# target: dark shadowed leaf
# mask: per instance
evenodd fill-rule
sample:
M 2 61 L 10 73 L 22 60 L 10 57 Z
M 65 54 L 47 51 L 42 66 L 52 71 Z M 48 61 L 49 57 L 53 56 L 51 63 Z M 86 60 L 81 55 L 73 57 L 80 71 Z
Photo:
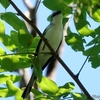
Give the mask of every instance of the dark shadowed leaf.
M 83 53 L 85 55 L 88 56 L 90 53 L 91 52 L 91 56 L 93 56 L 93 55 L 98 55 L 100 53 L 100 45 L 96 45 L 89 48 L 90 48 L 84 51 Z M 91 51 L 92 51 L 92 52 Z
M 41 100 L 39 99 L 44 97 L 45 99 L 45 96 L 43 95 L 44 94 L 39 91 L 35 89 L 32 89 L 32 93 L 34 94 L 36 100 Z
M 100 55 L 94 55 L 95 56 L 91 56 L 89 59 L 89 61 L 90 61 L 93 68 L 95 68 L 100 67 Z
M 7 9 L 10 4 L 8 0 L 0 0 L 1 5 L 6 9 L 6 7 Z
M 32 35 L 31 34 L 30 35 L 28 31 L 21 29 L 20 29 L 18 33 L 18 39 L 20 43 L 20 44 L 26 48 L 30 47 L 29 46 L 29 44 L 32 39 Z
M 32 58 L 33 63 L 34 73 L 36 77 L 38 77 L 39 82 L 41 82 L 42 78 L 42 70 L 39 60 L 35 57 Z
M 19 48 L 21 47 L 21 46 L 18 40 L 18 32 L 12 30 L 10 33 L 11 34 L 11 38 L 14 44 Z
M 20 29 L 24 29 L 27 30 L 27 28 L 24 22 L 25 21 L 20 20 L 16 15 L 15 13 L 9 12 L 5 12 L 7 13 L 2 13 L 1 15 L 1 19 L 8 23 L 10 25 L 16 30 L 19 31 Z

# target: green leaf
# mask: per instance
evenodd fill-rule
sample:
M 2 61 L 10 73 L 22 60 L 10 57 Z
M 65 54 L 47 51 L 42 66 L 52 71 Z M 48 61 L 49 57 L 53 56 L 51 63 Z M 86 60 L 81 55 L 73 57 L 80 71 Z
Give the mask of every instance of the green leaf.
M 95 30 L 96 34 L 98 34 L 99 36 L 100 30 L 100 26 L 98 26 Z
M 15 70 L 17 66 L 20 61 L 18 57 L 19 56 L 12 55 L 8 55 L 10 56 L 6 56 L 2 58 L 1 67 L 3 69 L 5 69 L 12 72 L 13 71 Z
M 90 61 L 93 68 L 98 68 L 100 65 L 100 55 L 93 55 L 95 56 L 91 56 L 89 59 L 89 63 Z
M 63 28 L 65 25 L 67 21 L 68 23 L 69 18 L 63 18 L 63 23 L 62 21 L 63 24 Z
M 7 9 L 10 4 L 8 0 L 0 0 L 1 5 L 6 9 L 6 7 Z
M 38 59 L 34 57 L 32 59 L 33 63 L 34 71 L 34 74 L 37 78 L 38 76 L 38 81 L 41 82 L 42 78 L 42 69 Z
M 6 53 L 4 49 L 0 47 L 0 56 L 3 55 L 7 54 Z
M 39 83 L 38 81 L 37 83 L 40 89 L 45 93 L 50 94 L 54 94 L 58 91 L 58 87 L 56 83 L 53 81 L 45 77 L 42 77 L 42 81 Z
M 0 41 L 5 45 L 8 50 L 15 51 L 16 49 L 16 47 L 13 42 L 10 36 L 6 34 L 5 33 L 5 28 L 4 24 L 0 21 Z
M 68 91 L 72 91 L 73 90 L 75 86 L 74 83 L 70 82 L 67 83 L 63 86 L 60 87 L 63 88 L 61 87 L 65 88 L 70 90 Z
M 75 22 L 75 24 L 76 28 L 80 35 L 85 36 L 90 36 L 88 35 L 94 36 L 95 33 L 96 32 L 88 27 L 88 22 L 84 21 L 86 20 L 80 20 L 80 18 L 78 22 Z
M 32 35 L 28 33 L 29 32 L 22 29 L 20 29 L 18 33 L 18 39 L 21 45 L 27 48 L 29 47 L 29 44 L 32 39 Z
M 92 14 L 90 14 L 91 18 L 95 20 L 96 22 L 100 22 L 100 9 L 99 9 L 95 7 L 93 7 L 92 10 Z
M 0 68 L 0 73 L 5 72 L 7 70 Z M 0 60 L 0 64 L 1 66 L 1 62 Z
M 62 10 L 62 11 L 65 16 L 71 13 L 72 13 L 71 9 L 67 6 L 68 4 L 67 0 L 66 2 L 62 0 L 63 1 L 55 0 L 44 0 L 43 3 L 46 7 L 52 10 Z
M 32 89 L 32 92 L 34 95 L 35 100 L 41 100 L 39 99 L 44 97 L 45 98 L 44 94 L 43 94 L 39 91 L 35 89 Z
M 0 23 L 0 35 L 5 33 L 5 27 L 3 23 L 2 22 L 1 20 Z
M 58 96 L 62 96 L 65 97 L 69 95 L 72 90 L 73 90 L 75 86 L 74 83 L 70 82 L 68 84 L 67 82 L 64 86 L 60 86 L 58 91 L 56 95 Z
M 90 46 L 93 45 L 98 41 L 99 37 L 97 35 L 97 37 L 91 40 L 86 46 Z
M 4 44 L 8 50 L 13 51 L 13 52 L 16 51 L 17 48 L 13 42 L 11 37 L 9 35 L 5 35 L 8 41 L 8 43 L 6 45 L 4 42 Z
M 36 48 L 39 42 L 40 38 L 41 37 L 37 36 L 33 38 L 32 38 L 30 42 L 28 44 L 30 49 L 31 48 Z
M 73 99 L 76 100 L 88 100 L 86 96 L 87 95 L 85 95 L 81 93 L 77 93 L 73 92 L 72 95 Z
M 3 44 L 7 44 L 8 42 L 8 40 L 5 34 L 5 27 L 3 23 L 2 22 L 1 20 L 0 23 L 0 40 Z
M 88 25 L 83 26 L 80 30 L 79 28 L 78 32 L 83 36 L 87 36 L 95 33 L 95 31 L 91 29 L 88 28 Z M 80 22 L 79 25 L 81 24 Z
M 1 68 L 3 69 L 11 72 L 16 70 L 20 68 L 23 68 L 30 67 L 31 63 L 31 59 L 28 57 L 26 56 L 28 55 L 8 55 L 10 56 L 5 56 L 1 57 Z
M 8 80 L 13 80 L 11 81 L 16 82 L 22 79 L 21 78 L 21 77 L 17 75 L 13 75 L 5 74 L 1 74 L 0 77 L 0 84 L 6 84 L 7 79 Z
M 7 80 L 6 83 L 6 84 L 8 88 L 9 89 L 5 88 L 0 88 L 0 97 L 4 98 L 13 96 L 17 97 L 18 96 L 21 98 L 19 99 L 17 100 L 23 100 L 21 97 L 22 93 L 22 91 L 17 87 L 13 84 L 11 80 Z
M 7 13 L 2 13 L 1 15 L 1 19 L 8 23 L 10 25 L 16 30 L 19 31 L 21 29 L 25 29 L 27 32 L 27 28 L 24 22 L 24 21 L 21 20 L 16 16 L 17 15 L 11 12 L 5 12 Z
M 6 81 L 6 85 L 7 85 L 9 92 L 9 94 L 8 97 L 15 96 L 16 98 L 21 98 L 19 100 L 23 100 L 21 96 L 22 95 L 22 91 L 18 87 L 16 87 L 11 80 L 8 80 Z M 18 100 L 18 99 L 17 100 Z
M 92 38 L 95 34 L 95 31 L 89 28 L 90 24 L 89 23 L 86 19 L 86 8 L 84 6 L 80 7 L 78 10 L 77 8 L 77 12 L 74 13 L 74 20 L 75 26 L 80 35 L 85 36 L 92 36 Z M 80 10 L 80 11 L 79 12 L 79 10 Z
M 91 57 L 92 55 L 98 55 L 100 53 L 100 45 L 96 45 L 91 47 L 83 52 L 84 55 L 88 56 L 90 53 L 91 52 Z M 92 52 L 91 51 L 92 51 Z
M 8 89 L 6 88 L 1 88 L 0 86 L 0 97 L 4 98 L 10 96 L 11 96 L 9 92 L 8 94 Z
M 82 39 L 82 37 L 75 33 L 72 33 L 69 29 L 68 34 L 65 38 L 66 43 L 69 45 L 71 45 L 72 48 L 76 51 L 84 51 L 84 48 L 83 43 L 85 43 L 85 41 L 86 40 Z
M 19 48 L 21 48 L 21 46 L 18 40 L 18 32 L 12 30 L 10 33 L 11 34 L 11 38 L 14 44 Z
M 29 48 L 28 49 L 29 52 L 35 52 L 36 50 L 36 48 L 40 39 L 40 38 L 41 37 L 37 36 L 33 38 L 32 38 L 28 44 Z

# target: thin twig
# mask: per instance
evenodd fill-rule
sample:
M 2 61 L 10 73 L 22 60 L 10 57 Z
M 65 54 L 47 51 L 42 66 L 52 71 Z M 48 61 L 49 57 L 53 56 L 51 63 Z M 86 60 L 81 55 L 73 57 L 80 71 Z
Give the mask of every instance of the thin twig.
M 79 71 L 76 75 L 78 78 L 79 76 L 79 75 L 81 72 L 84 66 L 92 53 L 96 45 L 98 40 L 97 40 L 94 45 L 92 49 L 86 58 L 82 66 Z
M 39 54 L 47 54 L 52 55 L 51 52 L 34 52 L 36 53 L 30 52 L 24 52 L 22 53 L 12 53 L 8 54 L 0 55 L 0 57 L 13 55 L 19 55 L 23 54 L 21 55 L 26 54 L 30 54 L 34 55 Z
M 41 0 L 38 0 L 35 8 L 34 15 L 32 16 L 35 16 L 39 7 L 39 6 L 41 2 Z M 32 19 L 34 19 L 33 17 Z
M 74 74 L 63 61 L 57 54 L 50 45 L 47 40 L 47 39 L 44 38 L 44 37 L 35 25 L 28 19 L 26 19 L 28 18 L 24 16 L 24 15 L 12 1 L 13 0 L 8 0 L 10 3 L 14 8 L 20 15 L 20 16 L 28 22 L 38 34 L 44 42 L 49 49 L 53 55 L 60 63 L 69 74 L 75 81 L 85 94 L 89 100 L 93 100 L 93 99 L 85 88 L 79 80 Z

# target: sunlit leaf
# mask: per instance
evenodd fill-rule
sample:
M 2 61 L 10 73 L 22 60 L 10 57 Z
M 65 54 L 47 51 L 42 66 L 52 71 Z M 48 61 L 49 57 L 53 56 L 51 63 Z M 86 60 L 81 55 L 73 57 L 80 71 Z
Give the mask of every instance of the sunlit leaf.
M 84 51 L 84 48 L 83 43 L 85 43 L 85 41 L 86 40 L 82 39 L 82 37 L 75 33 L 72 33 L 69 29 L 68 34 L 65 39 L 66 42 L 69 46 L 70 44 L 72 48 L 76 51 Z
M 24 100 L 22 99 L 21 99 L 21 97 L 22 91 L 17 87 L 13 84 L 11 80 L 7 80 L 6 82 L 7 88 L 0 88 L 0 97 L 4 98 L 14 96 L 19 96 L 20 98 L 19 100 Z
M 12 96 L 9 92 L 7 88 L 0 88 L 0 97 L 4 98 L 7 97 Z
M 6 72 L 6 70 L 1 68 L 0 69 L 0 73 L 5 72 Z M 1 62 L 0 60 L 0 64 L 1 66 Z
M 75 86 L 74 83 L 70 82 L 69 82 L 64 85 L 60 87 L 63 87 L 67 89 L 70 89 L 70 91 L 74 89 Z
M 3 23 L 2 22 L 1 20 L 0 22 L 0 35 L 4 34 L 5 32 L 5 27 Z
M 88 27 L 88 23 L 84 20 L 80 20 L 76 23 L 75 24 L 76 28 L 80 35 L 85 36 L 87 36 L 92 35 L 92 37 L 95 33 L 96 32 Z
M 72 95 L 73 99 L 76 100 L 88 100 L 86 95 L 81 93 L 77 93 L 73 92 Z
M 62 0 L 63 1 L 55 0 L 44 0 L 43 3 L 46 7 L 52 10 L 62 10 L 63 14 L 66 15 L 73 13 L 72 12 L 70 8 L 68 6 L 68 2 L 66 2 Z M 52 2 L 53 2 L 53 3 L 52 4 Z
M 58 87 L 56 83 L 48 78 L 44 77 L 42 77 L 42 81 L 39 83 L 38 81 L 37 83 L 40 89 L 45 93 L 51 94 L 55 94 L 58 90 Z
M 3 55 L 7 54 L 6 53 L 4 49 L 0 47 L 0 56 Z
M 2 44 L 7 44 L 8 42 L 8 40 L 5 34 L 5 27 L 3 23 L 2 22 L 1 20 L 0 22 L 0 42 L 4 43 Z
M 93 18 L 95 21 L 100 22 L 100 9 L 96 8 L 92 8 L 92 14 L 90 14 L 91 18 Z
M 80 29 L 77 31 L 83 36 L 87 36 L 95 33 L 94 30 L 88 28 L 87 24 L 86 26 L 84 26 Z
M 21 96 L 22 95 L 22 91 L 17 87 L 15 86 L 11 80 L 7 80 L 6 82 L 7 88 L 8 86 L 9 93 L 8 97 L 13 96 L 17 97 L 15 98 L 21 98 L 18 100 L 23 100 Z
M 1 84 L 5 84 L 7 80 L 13 80 L 11 81 L 16 82 L 20 80 L 22 78 L 20 76 L 16 75 L 3 74 L 1 74 L 0 77 L 0 82 Z
M 64 85 L 59 87 L 59 89 L 57 93 L 56 94 L 57 96 L 61 96 L 65 97 L 69 95 L 72 90 L 73 90 L 75 86 L 74 87 L 74 83 L 70 82 L 68 83 L 67 83 Z
M 85 36 L 90 36 L 94 37 L 95 33 L 95 31 L 94 30 L 89 28 L 90 24 L 86 19 L 86 8 L 83 6 L 78 9 L 80 10 L 79 12 L 77 8 L 77 12 L 74 13 L 74 18 L 75 26 L 80 35 Z
M 17 69 L 22 68 L 30 67 L 31 63 L 31 59 L 28 57 L 24 55 L 8 55 L 10 56 L 6 56 L 2 57 L 1 62 L 1 68 L 7 70 L 11 72 Z

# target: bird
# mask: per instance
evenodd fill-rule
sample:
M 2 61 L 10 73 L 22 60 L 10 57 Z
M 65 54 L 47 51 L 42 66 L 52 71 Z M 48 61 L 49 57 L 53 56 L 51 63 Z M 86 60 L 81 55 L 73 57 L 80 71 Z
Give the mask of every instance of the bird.
M 53 12 L 53 14 L 51 16 L 51 21 L 50 23 L 46 28 L 43 33 L 43 35 L 47 41 L 54 50 L 56 52 L 57 52 L 62 42 L 63 38 L 63 23 L 62 25 L 63 16 L 61 10 Z M 49 63 L 53 58 L 54 56 L 51 54 L 46 52 L 50 52 L 49 48 L 48 48 L 42 39 L 41 38 L 36 49 L 36 53 L 35 57 L 36 56 L 40 62 L 40 64 L 42 68 L 43 71 L 44 69 Z M 26 98 L 29 94 L 32 88 L 32 87 L 36 80 L 36 76 L 34 74 L 34 72 L 33 72 L 29 82 L 24 91 L 22 95 L 22 98 Z M 40 54 L 38 53 L 41 52 Z M 34 69 L 34 66 L 33 67 Z

